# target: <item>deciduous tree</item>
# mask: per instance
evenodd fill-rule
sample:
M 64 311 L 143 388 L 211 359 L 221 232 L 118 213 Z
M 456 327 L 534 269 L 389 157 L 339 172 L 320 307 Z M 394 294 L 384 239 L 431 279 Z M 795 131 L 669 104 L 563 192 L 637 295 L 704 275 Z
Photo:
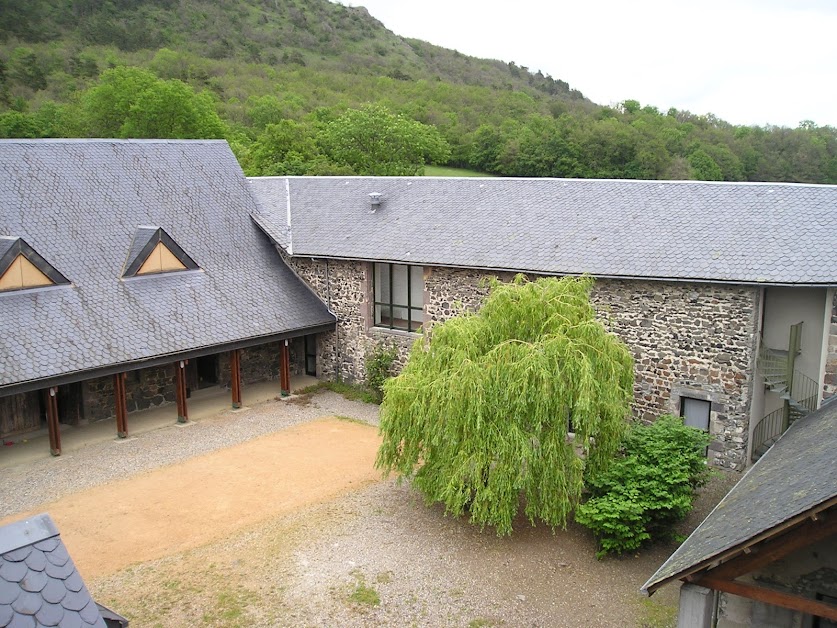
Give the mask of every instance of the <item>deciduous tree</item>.
M 528 283 L 521 275 L 510 284 L 494 283 L 480 313 L 455 317 L 432 328 L 425 339 L 416 341 L 402 374 L 386 383 L 381 415 L 382 444 L 377 459 L 378 467 L 413 481 L 430 502 L 443 502 L 447 512 L 459 517 L 467 511 L 473 524 L 494 526 L 499 534 L 509 534 L 522 500 L 528 521 L 562 527 L 580 498 L 584 467 L 597 471 L 606 467 L 627 427 L 633 379 L 632 359 L 626 346 L 597 320 L 589 299 L 591 278 L 547 278 Z

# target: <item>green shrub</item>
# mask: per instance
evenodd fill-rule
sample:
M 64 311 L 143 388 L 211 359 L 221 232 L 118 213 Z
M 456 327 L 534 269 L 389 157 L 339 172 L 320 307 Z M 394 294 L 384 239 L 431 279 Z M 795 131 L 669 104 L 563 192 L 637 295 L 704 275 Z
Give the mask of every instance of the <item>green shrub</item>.
M 397 356 L 397 349 L 394 347 L 387 348 L 379 345 L 367 356 L 365 362 L 367 387 L 374 396 L 377 403 L 381 403 L 383 399 L 383 386 L 385 381 L 392 376 L 392 368 Z
M 684 426 L 680 418 L 666 415 L 650 425 L 634 425 L 623 442 L 622 455 L 604 472 L 587 477 L 584 484 L 592 497 L 576 510 L 576 521 L 591 529 L 597 537 L 601 550 L 597 556 L 636 550 L 646 541 L 671 538 L 673 534 L 673 524 L 683 519 L 692 508 L 694 489 L 708 481 L 708 471 L 705 460 L 705 451 L 709 438 L 707 434 L 694 428 Z

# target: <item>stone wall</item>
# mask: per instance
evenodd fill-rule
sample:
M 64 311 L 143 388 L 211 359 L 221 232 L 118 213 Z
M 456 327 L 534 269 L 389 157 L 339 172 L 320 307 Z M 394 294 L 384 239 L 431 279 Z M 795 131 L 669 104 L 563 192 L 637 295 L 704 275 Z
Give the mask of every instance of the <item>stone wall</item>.
M 649 421 L 664 413 L 679 414 L 681 396 L 711 401 L 710 429 L 713 439 L 708 456 L 713 464 L 734 469 L 745 467 L 759 305 L 759 290 L 749 287 L 622 280 L 599 280 L 591 297 L 605 325 L 623 339 L 634 355 L 636 366 L 634 415 Z M 320 376 L 362 381 L 365 376 L 364 359 L 379 344 L 399 347 L 399 361 L 402 365 L 410 345 L 422 335 L 372 328 L 368 295 L 369 264 L 363 262 L 293 258 L 288 263 L 317 292 L 339 319 L 337 331 L 322 336 L 318 353 Z M 425 329 L 462 312 L 477 310 L 488 292 L 487 272 L 439 267 L 425 268 Z M 502 272 L 497 278 L 507 282 L 514 274 Z
M 824 399 L 837 395 L 837 290 L 832 290 L 831 317 L 827 347 L 823 395 Z
M 329 379 L 333 378 L 351 382 L 362 382 L 365 378 L 365 357 L 378 348 L 396 347 L 398 351 L 396 362 L 397 368 L 403 366 L 410 347 L 422 334 L 378 329 L 371 326 L 371 311 L 367 297 L 370 276 L 369 265 L 365 262 L 299 258 L 286 258 L 287 262 L 301 278 L 305 280 L 323 300 L 338 319 L 335 331 L 319 334 L 317 346 L 317 372 L 319 377 Z
M 173 364 L 128 372 L 126 376 L 126 396 L 128 413 L 143 410 L 175 402 L 176 396 Z M 113 377 L 108 376 L 84 381 L 83 384 L 84 418 L 89 421 L 96 421 L 113 417 L 115 412 Z
M 716 285 L 619 280 L 599 280 L 594 288 L 592 300 L 604 324 L 628 345 L 635 359 L 634 415 L 644 420 L 652 420 L 663 413 L 679 414 L 681 397 L 689 397 L 711 401 L 709 461 L 718 466 L 739 469 L 745 467 L 755 358 L 760 292 L 755 288 Z

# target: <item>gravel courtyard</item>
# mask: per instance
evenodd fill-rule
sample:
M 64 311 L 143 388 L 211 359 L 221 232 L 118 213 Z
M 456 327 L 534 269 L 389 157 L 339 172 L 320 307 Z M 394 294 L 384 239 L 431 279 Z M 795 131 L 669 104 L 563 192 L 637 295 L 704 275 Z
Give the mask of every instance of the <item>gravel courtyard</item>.
M 648 601 L 637 590 L 673 548 L 659 546 L 635 556 L 595 561 L 595 544 L 585 529 L 573 525 L 557 533 L 519 521 L 514 536 L 502 539 L 446 516 L 439 507 L 427 507 L 414 491 L 372 470 L 378 408 L 323 392 L 265 404 L 240 412 L 230 412 L 183 427 L 167 427 L 124 442 L 96 443 L 60 457 L 5 469 L 0 494 L 0 516 L 15 520 L 18 513 L 55 509 L 67 520 L 65 539 L 95 598 L 130 618 L 133 626 L 668 626 L 673 621 L 677 588 L 668 586 Z M 720 476 L 703 496 L 689 524 L 693 527 L 736 478 Z M 181 514 L 158 512 L 148 504 L 155 492 L 178 502 Z M 144 525 L 109 526 L 134 510 L 142 514 Z M 157 529 L 153 544 L 138 528 Z M 213 499 L 199 499 L 203 482 Z M 241 478 L 232 483 L 219 480 L 228 475 Z

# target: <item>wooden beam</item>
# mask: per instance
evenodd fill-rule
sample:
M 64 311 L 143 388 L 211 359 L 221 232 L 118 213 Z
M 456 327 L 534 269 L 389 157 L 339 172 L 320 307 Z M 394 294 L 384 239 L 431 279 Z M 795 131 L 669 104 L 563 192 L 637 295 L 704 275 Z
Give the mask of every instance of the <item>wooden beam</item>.
M 282 341 L 280 359 L 280 387 L 282 397 L 290 395 L 290 370 L 289 347 L 289 341 L 286 339 Z
M 113 376 L 114 390 L 114 399 L 117 429 L 117 434 L 119 438 L 126 438 L 128 435 L 127 420 L 127 398 L 125 385 L 126 377 L 126 373 L 120 373 Z
M 777 606 L 827 619 L 831 621 L 837 621 L 837 605 L 832 604 L 756 585 L 706 576 L 698 580 L 694 584 L 743 597 L 772 605 Z
M 176 377 L 176 391 L 177 409 L 178 415 L 177 420 L 180 424 L 188 422 L 187 392 L 186 371 L 186 366 L 189 360 L 182 360 L 175 363 Z
M 705 574 L 712 577 L 731 580 L 747 573 L 753 572 L 794 552 L 837 534 L 837 512 L 825 511 L 818 514 L 816 520 L 808 519 L 798 526 L 787 531 L 780 536 L 771 538 L 758 545 L 752 546 L 749 553 L 733 558 L 713 569 L 706 570 Z
M 58 387 L 50 387 L 47 391 L 47 419 L 50 447 L 50 451 L 53 456 L 61 456 L 61 440 L 57 397 Z
M 241 395 L 241 382 L 240 359 L 240 350 L 236 349 L 230 352 L 231 385 L 232 401 L 232 407 L 235 409 L 241 408 L 242 404 Z

